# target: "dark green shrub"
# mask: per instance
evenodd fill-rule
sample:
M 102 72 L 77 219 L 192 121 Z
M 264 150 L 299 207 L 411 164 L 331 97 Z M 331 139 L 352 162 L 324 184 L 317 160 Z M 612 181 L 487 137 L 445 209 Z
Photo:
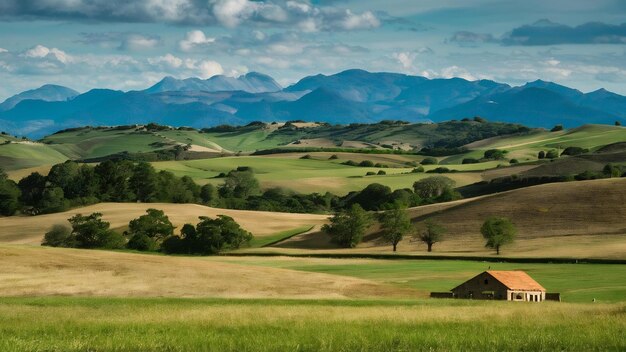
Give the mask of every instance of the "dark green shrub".
M 481 162 L 477 159 L 473 158 L 465 158 L 462 160 L 462 164 L 474 164 L 479 163 Z
M 436 165 L 438 164 L 438 160 L 436 158 L 428 157 L 424 159 L 420 162 L 420 164 L 425 165 Z

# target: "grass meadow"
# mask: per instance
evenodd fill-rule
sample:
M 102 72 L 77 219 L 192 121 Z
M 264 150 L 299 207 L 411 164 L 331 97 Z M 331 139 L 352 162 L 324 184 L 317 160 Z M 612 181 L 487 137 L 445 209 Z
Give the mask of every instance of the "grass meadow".
M 364 300 L 276 300 L 96 298 L 49 297 L 45 298 L 0 298 L 0 350 L 11 351 L 239 351 L 422 351 L 445 350 L 497 351 L 508 350 L 548 351 L 619 351 L 626 349 L 626 342 L 623 338 L 626 327 L 625 306 L 621 304 L 514 303 L 455 300 L 380 301 Z

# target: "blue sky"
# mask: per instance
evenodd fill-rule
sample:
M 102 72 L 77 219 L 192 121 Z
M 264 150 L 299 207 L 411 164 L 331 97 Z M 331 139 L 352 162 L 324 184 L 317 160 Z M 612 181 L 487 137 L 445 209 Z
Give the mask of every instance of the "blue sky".
M 588 92 L 602 87 L 626 95 L 626 0 L 528 0 L 520 1 L 454 0 L 385 0 L 264 0 L 0 0 L 0 99 L 48 83 L 60 84 L 82 91 L 97 87 L 127 90 L 146 88 L 167 75 L 182 78 L 194 76 L 206 78 L 216 74 L 239 75 L 253 70 L 271 75 L 285 86 L 307 75 L 335 73 L 350 68 L 407 73 L 429 77 L 460 77 L 468 79 L 491 79 L 516 85 L 537 79 L 554 81 Z

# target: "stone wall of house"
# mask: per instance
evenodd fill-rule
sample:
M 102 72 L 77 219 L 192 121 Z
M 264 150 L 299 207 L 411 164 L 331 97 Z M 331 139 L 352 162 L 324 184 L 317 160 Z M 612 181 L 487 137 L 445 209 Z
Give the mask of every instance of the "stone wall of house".
M 506 300 L 508 291 L 507 287 L 502 284 L 491 276 L 486 273 L 482 273 L 482 274 L 466 282 L 452 290 L 456 298 L 487 299 L 502 300 Z

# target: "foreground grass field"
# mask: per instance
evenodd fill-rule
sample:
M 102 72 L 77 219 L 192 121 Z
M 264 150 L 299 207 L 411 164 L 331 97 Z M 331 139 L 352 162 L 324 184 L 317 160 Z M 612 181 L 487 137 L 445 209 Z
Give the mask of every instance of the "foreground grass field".
M 626 326 L 625 305 L 545 303 L 537 304 L 438 300 L 420 301 L 332 301 L 151 299 L 69 298 L 0 298 L 0 328 L 3 337 L 0 341 L 0 350 L 7 351 L 234 351 L 421 351 L 443 350 L 499 351 L 506 350 L 547 351 L 620 351 L 626 348 L 623 336 Z
M 422 297 L 427 297 L 430 291 L 448 291 L 459 284 L 485 270 L 523 270 L 533 277 L 550 292 L 560 292 L 564 302 L 591 302 L 594 298 L 599 302 L 624 302 L 626 298 L 626 265 L 610 264 L 560 264 L 538 263 L 501 263 L 454 260 L 391 260 L 273 257 L 213 257 L 206 260 L 257 266 L 264 266 L 309 272 L 322 273 L 359 278 L 378 283 L 415 290 Z

